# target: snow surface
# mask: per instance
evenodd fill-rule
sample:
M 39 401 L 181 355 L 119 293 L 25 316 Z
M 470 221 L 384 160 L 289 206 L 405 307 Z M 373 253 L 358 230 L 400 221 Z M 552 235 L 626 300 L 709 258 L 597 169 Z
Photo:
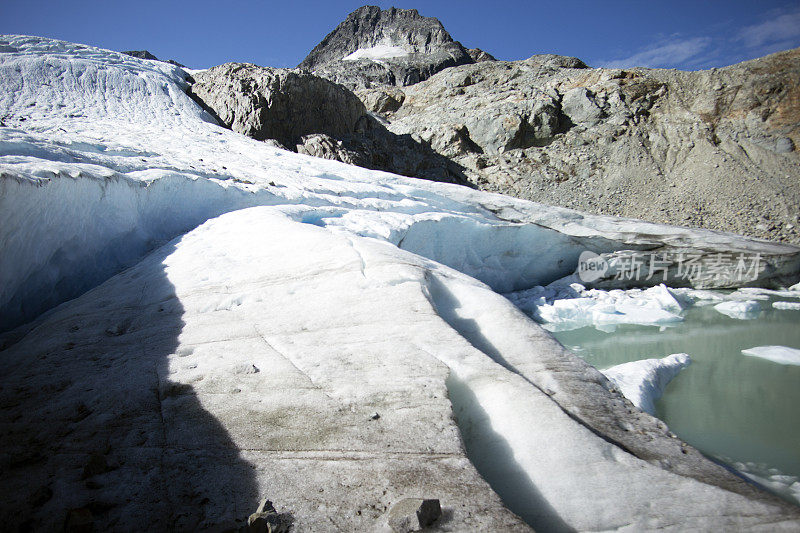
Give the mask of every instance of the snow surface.
M 760 346 L 742 350 L 743 355 L 761 358 L 767 360 L 780 364 L 796 365 L 800 365 L 800 350 L 784 346 Z
M 691 359 L 688 354 L 681 353 L 679 354 L 672 354 L 663 358 L 646 359 L 617 365 L 602 371 L 604 375 L 618 387 L 624 396 L 636 406 L 648 413 L 655 415 L 655 401 L 660 398 L 669 382 L 683 369 L 690 365 Z
M 784 248 L 720 234 L 577 213 L 448 185 L 414 180 L 282 151 L 223 129 L 185 94 L 184 72 L 177 67 L 85 46 L 35 37 L 2 36 L 0 59 L 0 332 L 26 323 L 0 355 L 3 368 L 1 448 L 18 462 L 3 473 L 8 495 L 1 508 L 6 525 L 25 520 L 28 504 L 44 486 L 54 494 L 33 517 L 45 531 L 61 527 L 66 509 L 95 505 L 97 528 L 198 530 L 248 515 L 263 495 L 294 513 L 298 530 L 376 529 L 386 508 L 408 493 L 441 498 L 453 529 L 524 530 L 526 526 L 505 509 L 484 478 L 512 510 L 540 530 L 743 528 L 768 523 L 771 528 L 796 529 L 797 513 L 725 477 L 724 470 L 706 462 L 698 465 L 731 491 L 680 474 L 684 453 L 676 442 L 618 404 L 601 374 L 569 353 L 495 290 L 508 292 L 546 284 L 572 273 L 580 252 L 626 249 L 637 239 L 702 247 Z M 647 294 L 652 308 L 619 297 L 621 314 L 676 310 L 674 294 L 662 287 Z M 619 447 L 606 435 L 625 425 L 648 436 Z M 107 471 L 85 479 L 87 462 L 98 453 L 112 462 Z M 649 448 L 647 462 L 626 451 L 634 445 Z
M 343 61 L 354 61 L 362 59 L 377 60 L 388 59 L 400 57 L 405 57 L 411 54 L 408 51 L 401 47 L 388 44 L 380 44 L 366 48 L 361 48 L 350 54 L 342 58 Z

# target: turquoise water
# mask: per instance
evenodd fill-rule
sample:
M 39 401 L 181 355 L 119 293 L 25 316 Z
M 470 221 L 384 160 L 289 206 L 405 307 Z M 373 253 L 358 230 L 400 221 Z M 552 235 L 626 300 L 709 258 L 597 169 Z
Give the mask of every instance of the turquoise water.
M 756 320 L 739 320 L 730 318 L 714 310 L 712 306 L 690 308 L 683 313 L 684 322 L 665 328 L 649 326 L 623 325 L 610 334 L 591 327 L 552 333 L 559 341 L 599 369 L 604 369 L 621 363 L 683 352 L 691 356 L 692 364 L 681 372 L 668 386 L 660 400 L 656 402 L 657 416 L 666 422 L 672 431 L 705 454 L 729 464 L 747 463 L 746 470 L 761 477 L 780 474 L 800 477 L 800 366 L 784 365 L 742 354 L 741 350 L 757 346 L 780 345 L 800 349 L 800 310 L 775 310 L 770 306 L 773 299 L 760 301 L 763 310 Z M 792 481 L 780 477 L 787 486 L 782 495 L 788 496 Z

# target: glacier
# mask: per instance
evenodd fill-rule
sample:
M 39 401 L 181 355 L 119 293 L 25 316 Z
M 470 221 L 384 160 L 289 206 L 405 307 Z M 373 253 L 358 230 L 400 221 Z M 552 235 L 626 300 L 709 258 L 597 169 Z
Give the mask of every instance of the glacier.
M 297 531 L 386 529 L 385 511 L 404 496 L 439 498 L 445 511 L 442 527 L 454 530 L 643 530 L 723 527 L 797 530 L 800 512 L 710 461 L 678 440 L 660 421 L 632 406 L 601 373 L 569 352 L 501 294 L 543 287 L 574 273 L 580 253 L 612 254 L 626 250 L 688 251 L 710 257 L 725 250 L 762 255 L 765 263 L 756 283 L 774 288 L 796 282 L 800 259 L 798 248 L 724 234 L 579 213 L 445 184 L 416 180 L 282 151 L 219 127 L 186 93 L 188 74 L 178 67 L 77 44 L 29 36 L 1 36 L 0 45 L 0 360 L 4 369 L 0 390 L 5 497 L 0 517 L 7 526 L 56 530 L 75 509 L 90 513 L 97 529 L 197 530 L 233 526 L 255 509 L 259 497 L 270 497 L 279 511 L 291 512 Z M 657 287 L 649 293 L 665 313 L 675 314 L 676 291 Z M 619 307 L 638 312 L 639 304 L 625 301 Z

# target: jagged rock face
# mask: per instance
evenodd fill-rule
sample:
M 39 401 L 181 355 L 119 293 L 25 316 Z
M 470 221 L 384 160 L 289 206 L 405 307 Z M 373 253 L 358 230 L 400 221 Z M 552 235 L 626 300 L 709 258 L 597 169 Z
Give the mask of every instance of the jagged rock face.
M 332 32 L 322 40 L 300 64 L 299 68 L 311 70 L 320 75 L 353 88 L 381 84 L 406 86 L 424 80 L 444 68 L 473 62 L 473 58 L 461 44 L 453 40 L 438 20 L 434 18 L 421 16 L 417 11 L 392 8 L 384 11 L 374 6 L 365 6 L 354 11 Z
M 366 113 L 365 107 L 355 95 L 341 86 L 311 74 L 287 69 L 277 69 L 239 63 L 227 63 L 196 74 L 191 93 L 216 114 L 223 124 L 235 131 L 259 140 L 273 139 L 287 146 L 292 146 L 304 136 L 311 134 L 327 134 L 336 137 L 345 136 L 352 133 L 359 118 Z
M 542 54 L 517 62 L 489 61 L 447 69 L 425 81 L 392 94 L 393 105 L 385 106 L 385 88 L 364 89 L 358 93 L 373 111 L 383 115 L 391 132 L 414 137 L 460 166 L 472 183 L 483 189 L 579 210 L 727 231 L 794 243 L 800 242 L 800 156 L 795 148 L 800 140 L 800 48 L 722 69 L 695 72 L 643 69 L 589 69 L 579 59 Z
M 495 57 L 488 53 L 478 48 L 471 49 L 467 49 L 468 53 L 473 60 L 475 62 L 492 61 L 496 61 Z

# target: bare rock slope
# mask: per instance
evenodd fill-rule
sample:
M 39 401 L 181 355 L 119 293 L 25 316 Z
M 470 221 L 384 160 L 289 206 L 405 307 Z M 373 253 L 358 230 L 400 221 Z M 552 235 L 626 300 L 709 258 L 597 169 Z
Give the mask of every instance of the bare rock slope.
M 720 69 L 696 72 L 644 69 L 590 69 L 577 59 L 547 55 L 514 62 L 490 61 L 448 69 L 417 85 L 393 90 L 392 98 L 402 103 L 395 110 L 383 110 L 375 105 L 384 89 L 376 88 L 358 94 L 377 112 L 382 112 L 391 131 L 416 137 L 463 167 L 470 181 L 480 188 L 545 203 L 597 213 L 727 231 L 788 242 L 800 243 L 800 157 L 794 147 L 800 142 L 800 48 Z

